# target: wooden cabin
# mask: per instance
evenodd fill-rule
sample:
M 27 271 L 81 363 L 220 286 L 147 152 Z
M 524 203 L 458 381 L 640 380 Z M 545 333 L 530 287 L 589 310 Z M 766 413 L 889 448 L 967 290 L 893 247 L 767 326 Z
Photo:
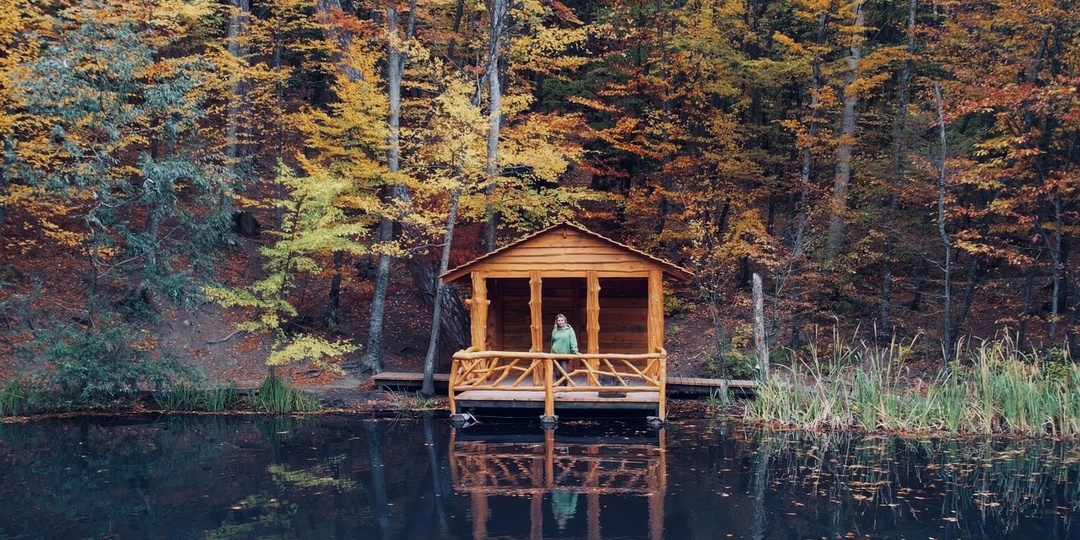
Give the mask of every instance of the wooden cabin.
M 452 417 L 459 419 L 471 408 L 538 408 L 543 422 L 557 422 L 556 409 L 645 409 L 653 412 L 649 419 L 662 422 L 665 416 L 666 352 L 664 348 L 663 280 L 667 278 L 685 282 L 693 276 L 686 270 L 569 222 L 563 222 L 542 230 L 442 274 L 444 283 L 471 283 L 471 297 L 466 300 L 471 316 L 471 347 L 454 354 L 449 377 L 449 399 Z M 550 337 L 556 315 L 564 313 L 577 335 L 580 355 L 550 355 Z

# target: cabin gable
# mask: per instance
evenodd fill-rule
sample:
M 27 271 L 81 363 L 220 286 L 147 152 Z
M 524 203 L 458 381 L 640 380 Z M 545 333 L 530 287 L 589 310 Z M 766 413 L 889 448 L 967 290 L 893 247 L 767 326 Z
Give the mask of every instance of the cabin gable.
M 596 272 L 601 276 L 611 277 L 648 276 L 649 272 L 658 270 L 681 281 L 689 281 L 690 273 L 681 268 L 619 243 L 610 240 L 569 222 L 565 222 L 548 228 L 445 273 L 441 277 L 446 282 L 455 282 L 469 276 L 471 272 L 480 272 L 491 278 L 528 276 L 532 272 L 539 271 L 546 277 L 565 277 L 584 276 L 586 272 Z

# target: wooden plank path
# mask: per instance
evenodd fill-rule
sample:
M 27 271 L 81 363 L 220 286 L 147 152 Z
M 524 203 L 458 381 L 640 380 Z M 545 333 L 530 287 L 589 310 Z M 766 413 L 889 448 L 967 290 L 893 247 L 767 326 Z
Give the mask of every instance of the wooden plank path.
M 419 391 L 423 383 L 423 373 L 405 372 L 383 372 L 371 377 L 371 379 L 376 385 L 378 389 L 392 391 Z M 449 380 L 449 374 L 445 373 L 436 373 L 434 376 L 434 386 L 436 392 L 445 394 L 448 390 Z
M 757 386 L 757 382 L 750 380 L 734 380 L 669 376 L 666 380 L 668 396 L 708 396 L 715 392 L 723 392 L 730 391 L 739 396 L 752 396 Z M 423 380 L 423 374 L 410 372 L 384 372 L 371 377 L 379 390 L 400 391 L 417 391 L 421 388 Z M 449 375 L 445 373 L 435 373 L 434 378 L 435 392 L 444 393 L 448 392 Z
M 751 380 L 739 380 L 668 376 L 666 380 L 667 392 L 668 396 L 686 395 L 697 396 L 708 396 L 718 391 L 723 392 L 730 391 L 740 397 L 752 397 L 758 385 L 757 381 Z

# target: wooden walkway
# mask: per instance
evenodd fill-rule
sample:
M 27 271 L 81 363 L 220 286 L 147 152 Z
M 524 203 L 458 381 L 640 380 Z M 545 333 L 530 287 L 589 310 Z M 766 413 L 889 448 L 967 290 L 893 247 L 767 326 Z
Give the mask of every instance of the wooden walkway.
M 735 380 L 681 377 L 670 377 L 666 378 L 667 396 L 708 396 L 716 392 L 730 391 L 739 397 L 752 397 L 758 382 L 750 380 Z M 422 387 L 423 373 L 399 372 L 384 372 L 371 377 L 379 390 L 396 391 L 417 391 Z M 445 373 L 436 373 L 434 377 L 435 392 L 444 393 L 448 392 L 449 375 Z M 618 398 L 595 396 L 582 396 L 578 399 L 587 399 L 591 401 L 609 403 Z M 519 394 L 518 398 L 525 398 Z

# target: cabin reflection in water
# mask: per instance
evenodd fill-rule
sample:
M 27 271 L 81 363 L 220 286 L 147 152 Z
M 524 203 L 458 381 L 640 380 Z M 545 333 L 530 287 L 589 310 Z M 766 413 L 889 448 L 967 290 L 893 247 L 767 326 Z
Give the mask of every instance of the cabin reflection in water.
M 602 526 L 617 520 L 619 529 L 632 528 L 643 539 L 646 529 L 651 540 L 662 539 L 667 470 L 663 429 L 613 433 L 609 425 L 606 432 L 598 434 L 596 426 L 561 426 L 557 429 L 534 430 L 528 433 L 506 433 L 504 428 L 484 430 L 485 424 L 453 430 L 450 437 L 450 466 L 455 491 L 470 495 L 474 540 L 506 537 L 540 539 L 548 535 L 557 536 L 573 523 L 579 529 L 583 518 L 588 539 L 612 538 L 610 531 L 602 532 Z M 521 508 L 497 504 L 507 499 L 529 500 L 528 533 L 524 529 Z M 624 512 L 627 499 L 643 500 L 648 512 Z M 489 522 L 498 522 L 498 532 L 489 532 Z M 602 509 L 612 510 L 614 515 L 602 517 Z M 507 508 L 510 515 L 497 515 L 500 508 Z

